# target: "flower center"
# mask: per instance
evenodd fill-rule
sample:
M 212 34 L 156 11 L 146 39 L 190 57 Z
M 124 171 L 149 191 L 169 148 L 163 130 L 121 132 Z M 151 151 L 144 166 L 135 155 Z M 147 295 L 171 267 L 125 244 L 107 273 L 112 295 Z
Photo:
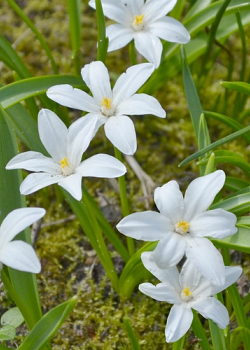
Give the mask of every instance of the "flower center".
M 184 287 L 184 288 L 181 293 L 181 297 L 183 301 L 187 301 L 186 302 L 191 300 L 192 298 L 192 292 L 191 292 L 189 287 Z
M 135 30 L 141 30 L 143 27 L 144 23 L 143 19 L 145 16 L 143 13 L 142 15 L 138 15 L 140 16 L 136 15 L 134 16 L 134 20 L 131 25 L 133 26 L 131 27 Z
M 108 117 L 113 115 L 114 113 L 114 112 L 112 104 L 112 99 L 110 98 L 104 97 L 101 102 L 101 110 L 102 114 Z
M 182 235 L 188 233 L 189 231 L 190 223 L 182 220 L 180 221 L 179 222 L 175 224 L 175 231 L 180 234 Z
M 72 167 L 69 163 L 67 157 L 65 157 L 59 161 L 60 164 L 62 169 L 63 175 L 67 175 L 65 176 L 71 175 L 73 171 L 72 172 Z

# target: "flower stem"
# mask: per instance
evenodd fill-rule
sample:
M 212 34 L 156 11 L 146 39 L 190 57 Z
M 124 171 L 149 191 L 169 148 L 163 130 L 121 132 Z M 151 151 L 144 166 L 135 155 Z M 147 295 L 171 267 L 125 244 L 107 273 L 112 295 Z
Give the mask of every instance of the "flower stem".
M 135 48 L 134 40 L 133 39 L 130 43 L 129 48 L 129 52 L 131 65 L 136 65 L 137 63 L 136 53 Z
M 174 342 L 172 350 L 182 350 L 183 348 L 186 336 L 186 333 L 183 337 L 178 340 L 179 341 Z
M 210 344 L 209 343 L 205 332 L 198 316 L 196 311 L 195 310 L 191 310 L 193 311 L 193 319 L 192 326 L 191 326 L 199 342 L 202 349 L 205 350 L 211 350 Z
M 129 206 L 128 201 L 126 190 L 126 184 L 125 175 L 122 176 L 118 178 L 118 179 L 120 191 L 120 195 L 122 211 L 123 217 L 124 217 L 130 214 Z M 127 244 L 130 256 L 133 256 L 135 252 L 134 240 L 132 238 L 128 237 L 127 238 Z M 123 160 L 121 152 L 115 147 L 114 148 L 115 152 L 115 156 L 118 160 L 122 162 Z

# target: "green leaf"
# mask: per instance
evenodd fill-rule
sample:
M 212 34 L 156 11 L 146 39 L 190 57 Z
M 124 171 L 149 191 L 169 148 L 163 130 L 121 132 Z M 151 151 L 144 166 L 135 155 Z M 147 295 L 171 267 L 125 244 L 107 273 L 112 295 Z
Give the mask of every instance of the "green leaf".
M 106 36 L 106 30 L 104 13 L 103 12 L 101 0 L 95 0 L 96 12 L 97 16 L 98 32 L 98 45 L 97 60 L 101 61 L 104 63 L 106 58 L 108 46 L 108 39 Z
M 10 84 L 1 88 L 0 89 L 0 102 L 5 109 L 19 102 L 32 96 L 36 96 L 45 93 L 49 87 L 60 84 L 69 84 L 73 86 L 84 86 L 83 80 L 79 77 L 75 76 L 60 75 L 62 76 L 46 76 L 30 78 L 21 80 Z
M 77 300 L 76 295 L 74 297 L 51 310 L 45 315 L 42 318 L 35 326 L 30 333 L 25 339 L 23 343 L 19 346 L 18 350 L 38 350 L 48 343 L 61 326 L 75 305 Z
M 250 183 L 244 180 L 232 177 L 226 177 L 226 181 L 225 182 L 224 187 L 230 190 L 237 191 L 242 190 L 247 187 L 250 186 Z
M 207 146 L 211 144 L 210 136 L 209 133 L 206 121 L 203 112 L 200 117 L 199 127 L 198 138 L 198 149 L 202 149 Z M 205 172 L 206 171 L 210 171 L 208 168 L 200 163 L 200 175 L 203 176 Z M 204 157 L 208 157 L 209 156 L 209 152 L 208 154 L 205 154 Z M 214 169 L 214 159 L 213 161 L 213 165 L 212 165 Z M 201 160 L 204 158 L 202 157 L 199 159 Z M 213 170 L 212 168 L 211 173 Z
M 4 313 L 1 318 L 1 325 L 3 326 L 8 325 L 12 326 L 16 328 L 20 326 L 24 321 L 24 319 L 18 307 L 14 307 Z
M 242 194 L 238 195 L 235 195 L 229 198 L 223 200 L 211 206 L 210 209 L 223 208 L 221 209 L 227 210 L 232 212 L 236 215 L 241 215 L 245 213 L 250 210 L 250 197 L 249 192 L 247 193 Z
M 224 248 L 232 249 L 248 253 L 250 253 L 250 229 L 247 227 L 242 226 L 238 226 L 238 231 L 236 234 L 227 237 L 222 240 L 212 239 L 211 240 L 216 246 L 221 248 L 226 247 Z
M 210 344 L 209 343 L 204 329 L 198 316 L 196 311 L 193 308 L 192 310 L 193 314 L 193 319 L 192 324 L 191 326 L 203 350 L 211 350 Z
M 209 325 L 211 336 L 212 336 L 213 350 L 227 350 L 224 337 L 223 330 L 218 327 L 213 321 L 209 320 Z
M 15 327 L 8 325 L 10 326 L 4 326 L 4 327 L 0 329 L 0 341 L 9 340 L 11 340 L 15 338 L 16 336 L 16 331 Z
M 138 340 L 133 329 L 130 321 L 129 318 L 125 317 L 123 319 L 123 323 L 125 327 L 124 327 L 129 338 L 131 343 L 132 347 L 133 350 L 140 350 L 140 348 Z
M 221 85 L 226 88 L 242 93 L 250 95 L 250 84 L 243 82 L 230 82 L 224 81 L 220 83 L 222 84 Z
M 80 74 L 81 64 L 80 60 L 81 54 L 81 31 L 82 27 L 81 22 L 81 0 L 67 0 L 68 11 L 70 23 L 70 33 L 71 39 L 72 53 L 71 57 L 74 61 L 76 74 Z

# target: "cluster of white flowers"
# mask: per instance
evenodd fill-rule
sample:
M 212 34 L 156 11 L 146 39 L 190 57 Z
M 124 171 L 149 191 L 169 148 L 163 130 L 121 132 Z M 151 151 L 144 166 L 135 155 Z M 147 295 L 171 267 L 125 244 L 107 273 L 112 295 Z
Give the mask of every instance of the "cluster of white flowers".
M 160 64 L 162 52 L 162 44 L 159 38 L 172 42 L 187 43 L 190 39 L 189 34 L 182 24 L 166 15 L 176 5 L 176 0 L 102 0 L 104 15 L 118 22 L 107 27 L 107 35 L 109 39 L 108 52 L 122 47 L 134 39 L 135 47 L 149 62 L 132 66 L 118 78 L 112 90 L 107 69 L 102 62 L 93 62 L 85 66 L 81 71 L 82 77 L 92 95 L 68 85 L 57 85 L 48 89 L 47 97 L 64 106 L 88 112 L 85 116 L 72 123 L 68 129 L 58 116 L 50 110 L 42 109 L 38 116 L 38 128 L 41 141 L 51 157 L 32 151 L 19 154 L 9 161 L 5 169 L 24 169 L 33 172 L 26 177 L 20 188 L 21 194 L 27 195 L 56 182 L 78 200 L 82 199 L 82 176 L 114 178 L 124 175 L 126 171 L 125 165 L 110 155 L 99 154 L 82 161 L 82 157 L 99 127 L 104 124 L 105 134 L 114 146 L 126 155 L 134 155 L 137 145 L 134 124 L 128 116 L 150 114 L 163 118 L 167 115 L 157 100 L 149 95 L 136 93 Z M 159 212 L 149 211 L 132 214 L 124 218 L 117 226 L 118 230 L 127 236 L 147 241 L 159 241 L 155 251 L 142 253 L 142 261 L 145 267 L 162 282 L 156 286 L 145 282 L 138 287 L 141 291 L 157 300 L 174 304 L 169 315 L 166 330 L 166 340 L 171 343 L 183 336 L 190 327 L 193 316 L 191 308 L 197 310 L 201 315 L 214 321 L 219 327 L 224 328 L 229 324 L 228 311 L 213 295 L 233 284 L 242 272 L 240 267 L 224 267 L 222 256 L 207 237 L 220 239 L 236 233 L 236 218 L 234 214 L 221 209 L 207 210 L 225 183 L 225 175 L 223 171 L 219 170 L 195 180 L 188 186 L 184 199 L 176 181 L 171 181 L 155 190 L 155 202 Z M 0 262 L 11 267 L 36 273 L 40 271 L 40 264 L 32 248 L 27 243 L 16 241 L 10 242 L 16 234 L 45 214 L 45 210 L 37 208 L 25 208 L 15 210 L 6 217 L 0 229 Z M 186 260 L 180 272 L 176 266 L 184 256 Z M 90 0 L 89 5 L 95 8 L 95 0 Z

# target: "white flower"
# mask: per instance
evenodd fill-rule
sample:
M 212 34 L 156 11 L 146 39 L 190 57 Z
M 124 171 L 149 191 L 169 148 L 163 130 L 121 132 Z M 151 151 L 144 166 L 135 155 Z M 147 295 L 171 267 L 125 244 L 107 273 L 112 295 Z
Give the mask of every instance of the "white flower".
M 145 294 L 159 301 L 165 301 L 174 305 L 171 309 L 169 314 L 165 331 L 166 342 L 174 342 L 181 338 L 186 333 L 190 327 L 193 319 L 192 309 L 196 310 L 204 317 L 211 320 L 224 330 L 229 322 L 229 317 L 228 312 L 224 305 L 212 296 L 220 292 L 228 287 L 238 279 L 242 272 L 241 267 L 225 267 L 225 282 L 219 287 L 212 284 L 201 275 L 189 259 L 187 259 L 180 272 L 180 274 L 176 266 L 163 270 L 158 268 L 152 258 L 152 252 L 143 252 L 141 258 L 144 266 L 155 276 L 162 282 L 155 286 L 150 283 L 144 283 L 139 285 L 139 290 Z
M 48 89 L 47 96 L 61 105 L 89 112 L 87 115 L 92 117 L 93 124 L 95 124 L 95 131 L 103 124 L 105 124 L 104 129 L 107 137 L 121 152 L 131 155 L 135 153 L 137 145 L 134 125 L 131 119 L 126 115 L 133 115 L 152 114 L 162 118 L 167 115 L 156 99 L 146 94 L 134 94 L 142 86 L 152 73 L 154 69 L 153 65 L 148 63 L 132 66 L 124 73 L 119 77 L 114 86 L 113 91 L 111 88 L 108 71 L 103 62 L 97 61 L 87 65 L 81 70 L 82 77 L 86 84 L 92 92 L 93 98 L 83 91 L 78 89 L 74 89 L 69 85 L 57 85 Z M 81 129 L 81 124 L 85 122 L 85 116 L 76 121 Z
M 50 110 L 43 109 L 39 112 L 38 119 L 38 129 L 40 138 L 44 146 L 52 158 L 47 157 L 38 152 L 31 151 L 19 154 L 9 161 L 5 169 L 25 169 L 29 171 L 35 171 L 35 173 L 28 175 L 22 183 L 20 187 L 20 193 L 26 195 L 32 193 L 51 184 L 57 183 L 72 195 L 75 199 L 80 200 L 82 197 L 81 183 L 84 176 L 113 178 L 123 175 L 126 171 L 125 166 L 119 161 L 111 156 L 103 154 L 94 155 L 88 159 L 81 162 L 82 156 L 89 144 L 93 136 L 94 126 L 90 117 L 85 117 L 80 129 L 74 122 L 68 129 L 58 116 Z
M 35 273 L 39 273 L 41 270 L 41 265 L 32 246 L 22 241 L 14 240 L 16 241 L 11 241 L 17 234 L 44 216 L 46 212 L 43 208 L 23 208 L 14 210 L 7 215 L 3 221 L 0 228 L 0 270 L 2 267 L 2 263 L 12 268 L 17 270 Z
M 111 19 L 119 23 L 108 26 L 106 31 L 109 41 L 108 52 L 113 51 L 121 48 L 127 45 L 130 41 L 134 39 L 136 50 L 150 62 L 154 63 L 156 69 L 160 64 L 162 49 L 162 44 L 159 38 L 171 42 L 183 44 L 189 42 L 190 36 L 187 30 L 180 22 L 173 18 L 166 16 L 173 8 L 178 0 L 147 0 L 144 4 L 144 0 L 102 0 L 104 14 Z M 91 0 L 88 4 L 95 9 L 95 0 Z
M 186 191 L 184 199 L 176 181 L 171 181 L 163 186 L 156 189 L 154 195 L 155 202 L 160 212 L 149 211 L 131 214 L 123 219 L 117 226 L 118 230 L 127 236 L 147 241 L 153 241 L 160 240 L 154 252 L 154 258 L 157 265 L 163 269 L 177 264 L 185 254 L 193 263 L 202 275 L 212 283 L 218 285 L 223 285 L 224 281 L 225 271 L 223 260 L 220 253 L 206 237 L 210 237 L 221 239 L 237 232 L 235 215 L 222 209 L 218 209 L 206 211 L 213 201 L 216 195 L 223 186 L 225 179 L 225 174 L 221 169 L 211 174 L 198 178 L 191 182 Z

